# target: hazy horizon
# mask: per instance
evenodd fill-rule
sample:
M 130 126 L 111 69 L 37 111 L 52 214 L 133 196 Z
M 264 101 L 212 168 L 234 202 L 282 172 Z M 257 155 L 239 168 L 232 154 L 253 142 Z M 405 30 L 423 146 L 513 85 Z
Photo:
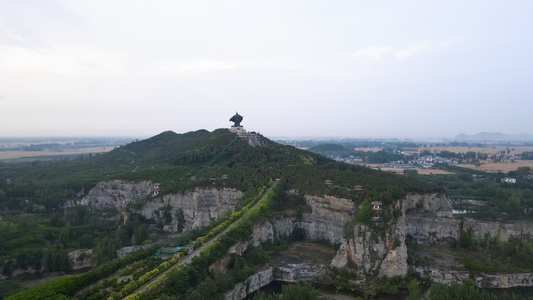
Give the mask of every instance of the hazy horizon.
M 229 119 L 237 110 L 244 118 L 242 125 L 249 131 L 256 131 L 268 137 L 300 137 L 407 138 L 411 139 L 452 138 L 461 133 L 500 132 L 511 135 L 532 134 L 533 88 L 529 81 L 533 74 L 533 20 L 529 14 L 533 6 L 531 1 L 369 1 L 273 1 L 263 3 L 231 0 L 222 2 L 201 1 L 187 2 L 161 1 L 154 3 L 130 1 L 105 1 L 75 2 L 64 0 L 46 1 L 0 1 L 0 137 L 102 136 L 123 137 L 150 137 L 167 130 L 182 133 L 201 129 L 212 130 L 231 127 Z
M 420 142 L 443 141 L 454 141 L 455 138 L 463 133 L 454 136 L 446 137 L 420 137 L 416 138 L 406 137 L 382 136 L 318 136 L 314 135 L 304 136 L 265 136 L 272 140 L 292 140 L 296 141 L 313 140 L 319 141 L 322 140 L 326 141 L 347 139 L 362 140 L 394 140 Z M 56 142 L 60 140 L 93 140 L 107 139 L 111 140 L 115 139 L 122 140 L 131 140 L 131 141 L 147 139 L 166 131 L 161 132 L 150 136 L 40 136 L 0 136 L 0 142 L 7 140 L 12 140 L 19 141 L 24 140 L 45 142 L 48 138 L 51 142 Z M 508 136 L 518 136 L 524 134 L 513 135 L 509 135 L 505 133 L 497 132 L 480 132 L 473 134 L 465 134 L 469 136 L 475 136 L 479 134 L 502 134 Z M 532 137 L 526 141 L 533 141 L 533 136 L 525 134 Z M 499 140 L 502 141 L 520 141 L 519 140 L 508 140 Z M 178 134 L 182 134 L 187 132 L 175 132 Z M 476 140 L 471 140 L 469 141 L 473 142 Z M 205 129 L 197 129 L 200 130 L 207 130 Z

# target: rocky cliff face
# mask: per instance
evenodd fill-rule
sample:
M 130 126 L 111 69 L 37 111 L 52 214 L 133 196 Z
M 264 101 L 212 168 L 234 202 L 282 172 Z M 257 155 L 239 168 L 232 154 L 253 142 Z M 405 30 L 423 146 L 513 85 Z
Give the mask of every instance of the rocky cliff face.
M 437 216 L 446 217 L 452 217 L 453 211 L 452 202 L 443 194 L 428 194 L 422 195 L 414 194 L 410 194 L 404 199 L 403 204 L 407 213 L 414 211 L 419 212 L 434 212 Z
M 504 223 L 492 221 L 481 221 L 470 219 L 463 220 L 452 218 L 429 217 L 423 216 L 407 215 L 406 228 L 406 233 L 412 237 L 414 242 L 421 244 L 445 244 L 459 239 L 461 230 L 467 230 L 472 228 L 474 234 L 478 239 L 482 239 L 487 233 L 492 237 L 498 237 L 502 241 L 507 241 L 511 236 L 522 237 L 528 235 L 533 235 L 533 224 L 526 222 Z
M 458 218 L 449 217 L 448 213 L 442 214 L 438 212 L 431 217 L 426 214 L 420 214 L 421 211 L 432 211 L 424 209 L 425 205 L 421 205 L 414 201 L 407 205 L 411 207 L 406 216 L 405 233 L 416 243 L 426 245 L 442 245 L 459 240 L 462 230 L 472 229 L 474 234 L 477 239 L 481 239 L 487 234 L 493 237 L 497 237 L 502 241 L 506 241 L 512 236 L 521 237 L 533 234 L 533 224 L 525 222 L 504 223 L 492 221 L 481 221 L 470 219 L 463 220 Z M 465 278 L 472 278 L 477 288 L 509 288 L 516 287 L 533 286 L 533 273 L 501 274 L 471 273 L 467 271 L 457 271 L 449 265 L 443 266 L 417 266 L 413 269 L 422 276 L 430 278 L 432 281 L 449 285 L 454 284 L 461 284 Z M 443 208 L 447 208 L 447 205 L 439 205 Z
M 303 213 L 300 222 L 296 216 L 286 216 L 275 220 L 273 224 L 268 222 L 254 228 L 253 238 L 250 244 L 257 246 L 263 242 L 277 238 L 291 235 L 295 227 L 303 228 L 306 240 L 325 240 L 334 245 L 340 245 L 337 255 L 332 261 L 332 265 L 339 268 L 354 267 L 362 272 L 376 270 L 380 276 L 386 276 L 405 275 L 407 271 L 407 249 L 405 245 L 405 219 L 401 202 L 397 202 L 394 206 L 403 211 L 395 224 L 386 226 L 383 222 L 376 222 L 373 227 L 380 227 L 383 234 L 378 234 L 371 227 L 359 224 L 354 225 L 352 237 L 345 239 L 343 232 L 345 226 L 354 216 L 356 208 L 351 200 L 328 196 L 322 197 L 304 196 L 310 212 Z
M 129 203 L 133 203 L 149 195 L 152 189 L 152 183 L 149 181 L 143 181 L 135 183 L 117 180 L 111 180 L 113 181 L 100 182 L 92 189 L 89 192 L 80 202 L 80 204 L 85 205 L 92 209 L 100 210 L 107 209 L 115 209 L 119 211 L 126 207 Z
M 245 282 L 237 283 L 234 288 L 230 291 L 224 294 L 224 300 L 238 300 L 245 299 L 247 295 L 254 292 L 258 290 L 262 287 L 267 285 L 274 281 L 274 267 L 267 267 L 267 268 L 256 273 L 249 277 Z
M 464 279 L 469 278 L 474 279 L 474 285 L 479 288 L 503 288 L 526 287 L 533 286 L 533 273 L 496 274 L 489 274 L 483 273 L 471 274 L 467 271 L 458 271 L 446 269 L 430 267 L 414 267 L 415 272 L 422 276 L 430 278 L 434 282 L 450 285 L 455 284 L 462 284 Z
M 163 213 L 162 209 L 166 207 L 170 208 L 172 219 L 169 226 L 165 226 L 164 230 L 170 232 L 178 232 L 178 226 L 182 226 L 184 232 L 206 225 L 216 220 L 223 214 L 229 215 L 234 212 L 237 201 L 242 197 L 243 192 L 233 189 L 225 188 L 220 190 L 214 189 L 201 189 L 197 188 L 194 192 L 190 192 L 183 194 L 167 194 L 162 197 L 158 197 L 144 204 L 140 212 L 145 217 L 154 219 L 161 218 Z M 183 214 L 184 224 L 179 225 L 178 210 Z
M 306 239 L 313 240 L 326 240 L 333 244 L 340 244 L 342 239 L 344 226 L 353 218 L 355 211 L 355 207 L 354 202 L 348 199 L 337 198 L 330 196 L 319 197 L 313 196 L 305 196 L 306 203 L 311 209 L 312 213 L 303 213 L 301 222 L 298 225 L 306 231 Z
M 232 214 L 238 199 L 242 197 L 243 193 L 234 189 L 225 188 L 220 190 L 216 189 L 203 189 L 197 188 L 195 191 L 182 194 L 168 194 L 157 197 L 151 197 L 152 185 L 151 181 L 133 182 L 114 180 L 107 182 L 99 182 L 79 203 L 88 206 L 92 209 L 102 210 L 103 209 L 114 209 L 118 211 L 123 211 L 128 204 L 136 202 L 144 198 L 148 200 L 144 203 L 142 207 L 138 212 L 147 218 L 158 220 L 164 219 L 163 218 L 165 208 L 172 218 L 169 224 L 164 225 L 164 230 L 168 232 L 188 231 L 192 229 L 206 225 L 213 221 L 218 219 L 222 214 Z
M 382 219 L 372 220 L 370 225 L 356 224 L 353 225 L 353 233 L 350 237 L 342 239 L 342 243 L 331 265 L 338 268 L 353 268 L 357 270 L 360 275 L 370 272 L 374 272 L 379 276 L 406 276 L 408 267 L 407 264 L 407 249 L 405 245 L 405 217 L 403 206 L 398 203 L 401 213 L 394 223 L 389 224 L 385 224 Z
M 72 270 L 78 270 L 87 268 L 91 268 L 95 266 L 96 266 L 96 262 L 95 258 L 93 254 L 93 249 L 88 249 L 90 250 L 76 250 L 68 253 L 68 259 Z

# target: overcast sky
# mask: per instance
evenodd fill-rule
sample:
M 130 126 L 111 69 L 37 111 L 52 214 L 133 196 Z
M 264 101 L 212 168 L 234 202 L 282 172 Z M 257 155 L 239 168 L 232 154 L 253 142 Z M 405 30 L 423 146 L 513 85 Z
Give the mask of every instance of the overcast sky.
M 237 110 L 244 118 L 242 125 L 249 131 L 256 131 L 268 137 L 336 136 L 341 137 L 452 137 L 460 133 L 499 132 L 510 134 L 533 133 L 533 1 L 426 1 L 232 1 L 140 1 L 0 0 L 0 136 L 126 136 L 149 137 L 166 130 L 182 133 L 199 129 L 211 130 L 231 126 L 229 119 Z

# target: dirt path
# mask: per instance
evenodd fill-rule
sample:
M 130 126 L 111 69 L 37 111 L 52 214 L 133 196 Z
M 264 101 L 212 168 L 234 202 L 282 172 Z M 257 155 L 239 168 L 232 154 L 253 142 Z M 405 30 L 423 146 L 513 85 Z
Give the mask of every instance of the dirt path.
M 198 248 L 194 250 L 186 256 L 178 261 L 175 265 L 170 267 L 166 270 L 162 272 L 131 293 L 130 295 L 146 291 L 146 287 L 151 283 L 155 281 L 171 270 L 174 266 L 182 264 L 185 265 L 191 262 L 193 258 L 199 256 L 202 250 L 208 246 L 212 244 L 223 235 L 229 231 L 233 225 L 239 222 L 249 215 L 261 202 L 276 185 L 277 185 L 278 181 L 274 181 L 272 185 L 264 192 L 262 197 L 240 218 L 233 223 L 228 226 L 223 230 L 212 238 L 204 243 L 203 245 Z M 122 295 L 125 297 L 129 295 Z

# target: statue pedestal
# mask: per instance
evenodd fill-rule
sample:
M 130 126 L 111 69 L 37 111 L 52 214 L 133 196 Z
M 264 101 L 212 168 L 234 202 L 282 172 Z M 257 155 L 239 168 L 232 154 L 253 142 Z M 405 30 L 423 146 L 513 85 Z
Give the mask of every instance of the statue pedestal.
M 245 133 L 246 133 L 246 131 L 243 126 L 232 126 L 230 129 L 230 131 L 237 134 L 237 135 L 241 135 Z

